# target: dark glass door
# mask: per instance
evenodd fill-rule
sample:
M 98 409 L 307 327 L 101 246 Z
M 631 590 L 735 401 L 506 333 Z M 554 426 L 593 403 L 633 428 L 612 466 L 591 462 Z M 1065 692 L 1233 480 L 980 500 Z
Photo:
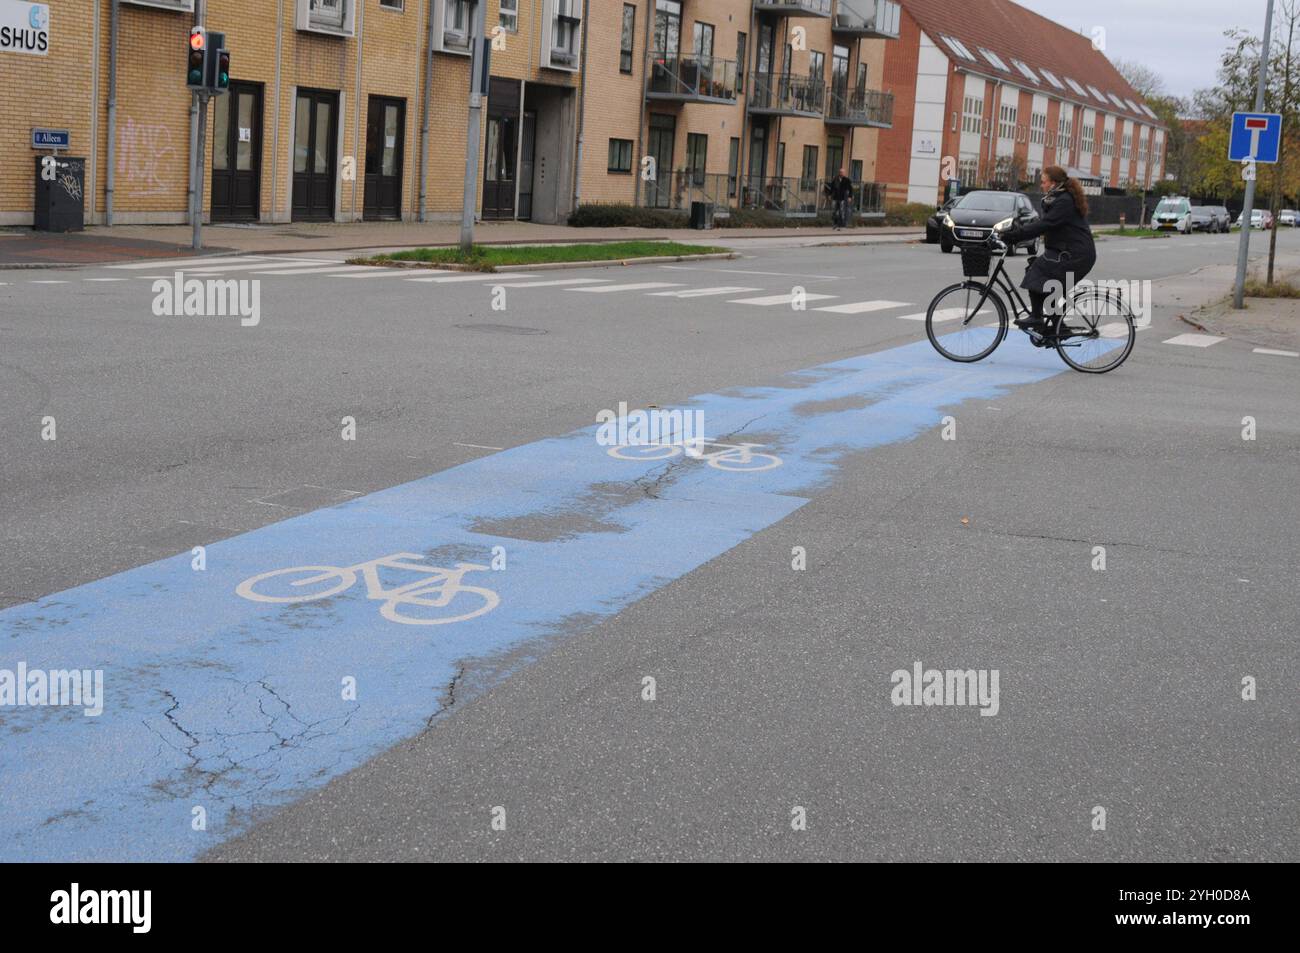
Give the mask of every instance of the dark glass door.
M 673 152 L 675 136 L 675 119 L 672 115 L 652 114 L 650 118 L 648 145 L 648 153 L 655 158 L 656 181 L 647 183 L 647 205 L 664 208 L 672 206 L 672 184 Z
M 254 221 L 259 217 L 262 132 L 263 87 L 259 84 L 232 82 L 228 93 L 214 98 L 211 216 L 214 221 Z
M 367 220 L 392 220 L 401 218 L 405 114 L 405 100 L 371 95 L 368 104 L 363 217 Z
M 338 120 L 338 93 L 327 91 L 300 90 L 297 99 L 295 118 L 295 141 L 292 210 L 294 220 L 333 220 L 334 214 Z

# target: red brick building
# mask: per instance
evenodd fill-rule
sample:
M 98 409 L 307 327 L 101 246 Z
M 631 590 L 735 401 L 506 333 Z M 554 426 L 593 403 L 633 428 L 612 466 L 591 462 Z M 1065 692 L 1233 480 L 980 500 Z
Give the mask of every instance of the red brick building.
M 1084 36 L 1007 0 L 901 0 L 900 37 L 886 47 L 883 86 L 895 95 L 893 128 L 879 132 L 875 179 L 888 187 L 888 200 L 933 203 L 942 196 L 946 179 L 957 178 L 967 187 L 992 183 L 1015 187 L 1018 181 L 1036 180 L 1039 169 L 1054 164 L 1106 186 L 1150 185 L 1164 176 L 1166 128 L 1099 49 L 1105 37 Z

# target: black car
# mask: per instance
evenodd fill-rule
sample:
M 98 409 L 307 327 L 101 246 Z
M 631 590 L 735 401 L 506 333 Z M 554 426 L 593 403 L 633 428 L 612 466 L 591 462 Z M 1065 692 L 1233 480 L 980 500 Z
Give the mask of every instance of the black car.
M 926 221 L 926 244 L 939 244 L 943 227 L 942 220 L 944 216 L 957 202 L 958 198 L 951 198 L 938 207 L 935 214 Z
M 1027 195 L 1020 192 L 980 190 L 964 194 L 941 219 L 940 245 L 943 252 L 951 252 L 956 243 L 981 242 L 987 239 L 994 225 L 1009 219 L 1020 225 L 1036 221 L 1039 217 Z M 1017 247 L 1023 247 L 1031 254 L 1036 252 L 1038 243 L 1036 239 L 1008 249 L 1008 255 L 1014 255 Z

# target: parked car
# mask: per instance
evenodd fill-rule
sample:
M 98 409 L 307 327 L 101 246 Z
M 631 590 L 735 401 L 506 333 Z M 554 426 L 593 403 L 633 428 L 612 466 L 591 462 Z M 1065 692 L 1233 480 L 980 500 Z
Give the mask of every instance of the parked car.
M 1293 209 L 1284 209 L 1279 212 L 1277 223 L 1280 226 L 1297 227 L 1300 223 L 1300 213 Z
M 1181 234 L 1191 234 L 1193 229 L 1192 208 L 1189 199 L 1183 196 L 1168 196 L 1161 199 L 1152 215 L 1151 228 L 1157 231 L 1175 231 Z
M 935 214 L 926 221 L 926 244 L 934 244 L 940 242 L 943 225 L 943 218 L 957 202 L 959 198 L 951 198 L 938 207 Z
M 994 226 L 1008 220 L 1013 220 L 1018 224 L 1027 224 L 1037 220 L 1039 216 L 1028 196 L 1020 192 L 980 190 L 970 192 L 959 198 L 949 211 L 942 216 L 940 239 L 942 252 L 950 253 L 957 243 L 972 243 L 986 240 Z M 1037 251 L 1038 239 L 1008 249 L 1008 255 L 1014 255 L 1017 247 L 1023 247 L 1032 254 Z
M 1267 230 L 1273 228 L 1273 217 L 1271 212 L 1267 210 L 1254 209 L 1252 212 L 1250 226 L 1253 229 Z M 1242 217 L 1240 214 L 1232 226 L 1235 228 L 1240 228 L 1242 224 Z
M 1193 231 L 1204 231 L 1212 233 L 1225 233 L 1230 230 L 1231 222 L 1231 217 L 1226 208 L 1221 206 L 1193 206 L 1191 210 L 1192 225 Z

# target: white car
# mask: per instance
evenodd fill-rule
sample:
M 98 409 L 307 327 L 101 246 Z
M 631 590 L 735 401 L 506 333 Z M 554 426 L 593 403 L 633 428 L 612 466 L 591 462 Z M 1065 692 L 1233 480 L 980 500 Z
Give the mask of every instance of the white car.
M 1300 224 L 1300 213 L 1293 209 L 1284 209 L 1279 212 L 1277 223 L 1282 226 L 1295 227 Z
M 1151 224 L 1152 229 L 1158 231 L 1176 231 L 1183 234 L 1191 234 L 1193 229 L 1191 206 L 1190 200 L 1186 197 L 1170 196 L 1161 199 L 1152 215 Z

